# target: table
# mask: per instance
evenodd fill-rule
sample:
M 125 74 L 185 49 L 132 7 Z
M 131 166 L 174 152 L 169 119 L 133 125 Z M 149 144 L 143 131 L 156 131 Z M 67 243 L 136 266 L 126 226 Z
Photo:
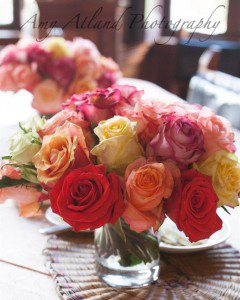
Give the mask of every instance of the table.
M 54 288 L 54 284 L 52 279 L 46 270 L 44 264 L 45 259 L 42 252 L 46 245 L 48 237 L 38 234 L 39 228 L 50 225 L 43 217 L 38 217 L 34 219 L 26 219 L 18 217 L 18 211 L 13 202 L 11 200 L 0 206 L 0 299 L 6 300 L 52 300 L 59 299 Z M 16 115 L 19 121 L 26 118 L 26 114 L 36 113 L 29 110 L 29 101 L 25 101 L 22 98 L 28 97 L 24 92 L 14 96 L 10 95 L 12 103 L 21 101 L 21 105 L 17 105 L 17 108 L 13 106 L 2 109 L 0 104 L 0 139 L 2 146 L 0 149 L 0 153 L 6 149 L 6 145 L 3 144 L 9 132 L 12 132 L 17 125 Z M 228 241 L 231 245 L 240 251 L 240 236 L 239 232 L 240 224 L 240 206 L 232 211 L 232 217 L 226 215 L 232 229 L 232 234 Z M 157 87 L 160 98 L 171 101 L 175 101 L 177 97 L 156 86 L 150 86 L 154 89 L 149 93 L 154 96 Z M 236 137 L 238 149 L 238 155 L 240 155 L 240 134 L 236 131 Z M 136 81 L 132 79 L 126 79 L 121 82 L 136 84 Z M 146 87 L 143 82 L 137 81 L 138 86 Z M 14 119 L 11 123 L 10 117 L 14 115 Z M 3 116 L 7 122 L 1 122 Z M 0 101 L 4 95 L 0 93 Z M 7 113 L 10 118 L 6 118 Z M 8 123 L 8 126 L 3 125 Z M 10 108 L 12 110 L 7 112 Z

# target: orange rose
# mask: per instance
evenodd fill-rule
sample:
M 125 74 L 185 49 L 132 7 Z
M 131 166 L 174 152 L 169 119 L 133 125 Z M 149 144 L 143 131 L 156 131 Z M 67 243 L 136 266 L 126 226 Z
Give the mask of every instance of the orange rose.
M 100 65 L 98 61 L 91 58 L 86 58 L 88 57 L 82 58 L 84 57 L 80 57 L 76 59 L 75 64 L 76 62 L 77 75 L 79 79 L 86 77 L 86 76 L 93 79 L 97 79 L 99 77 L 100 73 Z
M 70 97 L 71 96 L 74 94 L 79 94 L 84 92 L 94 90 L 96 87 L 97 89 L 97 84 L 95 80 L 94 80 L 90 77 L 87 76 L 80 79 L 79 78 L 75 78 L 73 82 L 70 85 L 66 94 L 67 95 Z
M 89 162 L 89 153 L 88 149 L 86 145 L 85 138 L 82 129 L 78 126 L 69 122 L 67 122 L 61 126 L 57 128 L 54 134 L 44 136 L 42 146 L 39 152 L 34 156 L 32 160 L 35 165 L 37 169 L 37 175 L 40 182 L 50 186 L 56 183 L 57 180 L 71 167 L 78 167 L 87 165 Z
M 138 232 L 146 230 L 150 227 L 152 227 L 157 230 L 165 218 L 163 210 L 163 198 L 168 198 L 171 196 L 174 184 L 174 178 L 172 175 L 173 164 L 169 165 L 164 163 L 160 163 L 154 162 L 148 163 L 145 158 L 139 158 L 128 166 L 125 173 L 126 185 L 126 209 L 123 215 L 124 220 L 129 224 L 131 229 Z M 178 173 L 176 170 L 174 174 Z

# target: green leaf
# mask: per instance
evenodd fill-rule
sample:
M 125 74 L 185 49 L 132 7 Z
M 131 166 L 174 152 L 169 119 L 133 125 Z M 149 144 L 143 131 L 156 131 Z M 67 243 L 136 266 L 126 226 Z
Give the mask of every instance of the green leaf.
M 26 134 L 29 132 L 24 128 L 20 122 L 19 121 L 19 126 L 22 131 Z
M 25 165 L 27 164 L 21 164 L 23 165 L 19 165 L 17 166 L 21 169 L 25 169 L 26 168 L 36 170 L 36 168 L 33 164 L 29 164 Z
M 3 155 L 2 160 L 11 160 L 12 158 L 12 156 L 8 155 L 10 156 L 4 156 Z
M 40 140 L 34 137 L 31 139 L 31 143 L 41 145 L 43 144 L 39 141 Z
M 140 264 L 142 261 L 140 258 L 132 254 L 130 257 L 130 262 L 131 260 L 130 266 L 134 266 Z
M 0 181 L 0 189 L 2 188 L 9 187 L 24 186 L 28 187 L 32 187 L 36 189 L 36 190 L 40 192 L 42 191 L 42 187 L 40 185 L 36 184 L 34 184 L 24 179 L 12 179 L 4 175 Z
M 225 212 L 229 214 L 230 216 L 230 213 L 225 206 L 221 206 Z
M 29 182 L 23 179 L 12 179 L 6 176 L 5 177 L 4 175 L 0 181 L 0 188 L 11 187 L 23 185 L 29 185 Z
M 1 166 L 1 171 L 5 166 L 9 166 L 7 165 L 11 166 L 18 167 L 18 164 L 9 162 L 10 163 L 6 163 Z

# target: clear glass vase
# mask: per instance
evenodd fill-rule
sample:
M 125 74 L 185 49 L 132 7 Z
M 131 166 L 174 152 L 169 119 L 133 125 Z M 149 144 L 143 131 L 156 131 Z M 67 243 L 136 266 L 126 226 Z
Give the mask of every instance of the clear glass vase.
M 113 225 L 109 224 L 103 226 L 95 231 L 96 263 L 98 276 L 109 285 L 115 287 L 139 287 L 148 285 L 158 279 L 160 268 L 160 259 L 158 241 L 152 230 L 145 231 L 141 233 L 136 232 L 131 230 L 129 226 L 120 218 L 117 223 Z

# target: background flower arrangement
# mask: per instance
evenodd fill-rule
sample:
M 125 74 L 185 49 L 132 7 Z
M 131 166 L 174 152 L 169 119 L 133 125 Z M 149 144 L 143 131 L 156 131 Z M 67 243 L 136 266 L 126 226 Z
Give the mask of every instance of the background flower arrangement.
M 72 42 L 61 38 L 54 37 L 45 39 L 42 43 L 22 41 L 15 45 L 10 45 L 4 48 L 0 53 L 0 90 L 7 91 L 17 91 L 24 88 L 33 94 L 33 107 L 43 114 L 53 114 L 57 112 L 61 109 L 61 104 L 73 94 L 82 92 L 92 90 L 98 87 L 105 88 L 110 86 L 115 83 L 118 78 L 122 76 L 118 66 L 111 58 L 107 58 L 101 55 L 96 47 L 91 41 L 80 38 L 75 38 Z
M 20 124 L 20 131 L 10 139 L 10 156 L 3 158 L 0 184 L 2 201 L 10 194 L 16 193 L 16 200 L 23 195 L 19 191 L 24 191 L 31 199 L 31 203 L 20 201 L 21 212 L 25 215 L 34 215 L 38 210 L 42 200 L 50 198 L 53 211 L 57 213 L 76 230 L 94 229 L 108 223 L 115 223 L 120 216 L 130 225 L 131 229 L 140 232 L 152 227 L 157 230 L 167 215 L 175 222 L 180 230 L 184 231 L 192 242 L 207 238 L 221 227 L 222 223 L 216 212 L 217 207 L 224 206 L 234 207 L 239 205 L 238 196 L 240 189 L 240 170 L 238 160 L 235 154 L 234 135 L 228 120 L 216 115 L 209 108 L 183 103 L 164 104 L 158 101 L 142 99 L 143 92 L 131 86 L 114 85 L 110 88 L 101 89 L 72 96 L 64 105 L 61 111 L 48 120 L 36 118 L 25 124 Z M 35 208 L 30 212 L 29 207 Z

